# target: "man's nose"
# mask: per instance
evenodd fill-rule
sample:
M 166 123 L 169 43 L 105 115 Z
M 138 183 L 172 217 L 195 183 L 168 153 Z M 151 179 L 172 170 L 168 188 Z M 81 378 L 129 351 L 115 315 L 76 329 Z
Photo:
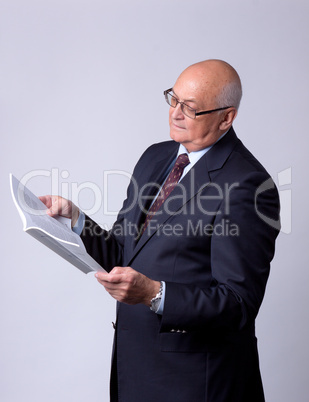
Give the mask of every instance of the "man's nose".
M 181 108 L 181 104 L 179 102 L 174 109 L 173 107 L 172 116 L 175 119 L 183 119 L 184 117 L 184 115 Z

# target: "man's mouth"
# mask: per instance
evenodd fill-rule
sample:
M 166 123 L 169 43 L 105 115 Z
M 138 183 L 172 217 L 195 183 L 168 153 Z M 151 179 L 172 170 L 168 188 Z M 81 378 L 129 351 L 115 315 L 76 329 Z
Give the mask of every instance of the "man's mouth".
M 186 128 L 182 126 L 177 124 L 176 122 L 172 120 L 172 124 L 174 128 L 182 130 Z

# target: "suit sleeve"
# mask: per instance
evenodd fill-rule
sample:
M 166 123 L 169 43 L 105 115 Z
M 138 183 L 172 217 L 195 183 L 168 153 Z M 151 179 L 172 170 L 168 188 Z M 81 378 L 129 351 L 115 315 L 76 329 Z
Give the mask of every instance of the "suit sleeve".
M 85 222 L 83 230 L 81 234 L 81 238 L 85 246 L 88 253 L 108 272 L 116 266 L 122 266 L 125 243 L 128 239 L 125 238 L 128 236 L 126 225 L 126 212 L 130 207 L 134 201 L 134 181 L 132 178 L 127 191 L 127 197 L 123 204 L 122 208 L 119 213 L 116 221 L 111 230 L 107 231 L 102 228 L 88 216 L 85 217 Z M 137 235 L 134 232 L 133 235 Z
M 161 332 L 167 332 L 174 328 L 188 331 L 211 330 L 239 330 L 252 325 L 260 307 L 264 294 L 267 280 L 269 275 L 270 263 L 274 254 L 275 240 L 278 234 L 279 227 L 279 203 L 278 194 L 273 182 L 263 191 L 257 191 L 265 182 L 269 182 L 269 177 L 264 172 L 250 172 L 229 195 L 228 208 L 221 206 L 221 210 L 214 219 L 213 227 L 227 221 L 239 230 L 236 235 L 218 235 L 214 229 L 211 238 L 210 254 L 211 268 L 211 282 L 207 287 L 167 282 L 164 310 L 161 323 Z
M 84 227 L 80 236 L 85 246 L 88 253 L 108 272 L 113 269 L 114 266 L 122 266 L 123 262 L 124 250 L 126 242 L 130 243 L 129 236 L 135 237 L 138 234 L 133 230 L 129 233 L 128 226 L 127 213 L 136 205 L 138 191 L 137 184 L 137 180 L 147 161 L 147 153 L 153 146 L 147 149 L 141 157 L 135 168 L 127 190 L 127 196 L 111 230 L 107 231 L 103 229 L 89 217 L 85 215 L 85 222 Z

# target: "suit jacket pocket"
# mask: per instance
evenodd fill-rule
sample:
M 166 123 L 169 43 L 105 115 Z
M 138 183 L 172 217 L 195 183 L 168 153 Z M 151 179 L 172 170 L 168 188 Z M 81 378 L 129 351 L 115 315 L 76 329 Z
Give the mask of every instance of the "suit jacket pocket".
M 209 344 L 209 340 L 204 334 L 192 333 L 181 330 L 171 330 L 171 332 L 160 333 L 160 346 L 162 352 L 177 352 L 198 353 L 202 353 L 207 352 L 211 350 L 211 345 Z

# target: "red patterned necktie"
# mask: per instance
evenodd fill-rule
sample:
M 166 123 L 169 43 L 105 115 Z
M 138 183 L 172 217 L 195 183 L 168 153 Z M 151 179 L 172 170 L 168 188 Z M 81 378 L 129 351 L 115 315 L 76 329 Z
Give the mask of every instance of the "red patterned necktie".
M 173 190 L 181 177 L 184 169 L 190 162 L 187 154 L 184 153 L 178 156 L 176 160 L 175 164 L 172 169 L 160 191 L 155 201 L 152 205 L 148 212 L 142 231 L 143 234 L 147 227 L 149 222 L 158 210 L 159 210 Z

